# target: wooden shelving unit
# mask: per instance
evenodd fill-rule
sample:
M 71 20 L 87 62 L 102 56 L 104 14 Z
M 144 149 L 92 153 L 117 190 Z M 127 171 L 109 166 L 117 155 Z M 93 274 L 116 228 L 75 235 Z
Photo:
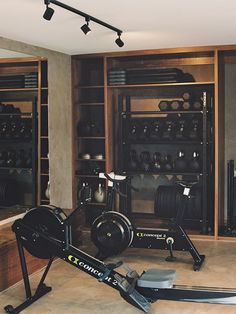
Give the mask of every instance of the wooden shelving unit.
M 218 238 L 219 230 L 228 223 L 225 205 L 225 175 L 222 167 L 225 163 L 224 127 L 225 105 L 225 80 L 224 73 L 226 64 L 236 63 L 236 46 L 215 46 L 213 47 L 199 47 L 150 50 L 84 55 L 77 55 L 72 57 L 73 85 L 73 102 L 75 119 L 73 128 L 76 130 L 76 122 L 79 118 L 84 116 L 83 111 L 78 110 L 78 106 L 87 110 L 91 107 L 104 107 L 105 143 L 105 157 L 106 171 L 114 170 L 117 166 L 117 161 L 119 154 L 117 146 L 118 140 L 119 126 L 117 116 L 118 109 L 117 105 L 119 96 L 125 96 L 130 95 L 135 98 L 142 98 L 136 107 L 146 107 L 145 97 L 156 99 L 150 106 L 150 111 L 156 110 L 157 104 L 166 94 L 171 99 L 188 91 L 195 93 L 205 91 L 212 96 L 212 117 L 213 121 L 212 138 L 205 143 L 213 148 L 212 163 L 212 176 L 209 182 L 212 192 L 211 202 L 213 209 L 212 216 L 207 218 L 212 221 L 212 229 L 206 237 Z M 109 72 L 117 70 L 127 71 L 137 69 L 150 69 L 153 68 L 176 68 L 186 73 L 190 73 L 194 78 L 195 82 L 155 83 L 143 83 L 135 84 L 131 82 L 113 85 L 109 85 Z M 89 84 L 87 78 L 91 73 L 99 69 L 101 83 L 93 82 Z M 79 148 L 75 145 L 78 150 L 74 155 L 74 170 L 77 168 Z M 97 96 L 88 100 L 84 98 L 86 91 Z M 75 181 L 73 194 L 75 199 L 77 188 L 77 176 L 75 170 Z M 161 115 L 172 115 L 176 112 L 157 112 Z M 76 144 L 78 139 L 75 131 L 74 137 Z M 190 148 L 193 143 L 183 143 Z M 177 140 L 174 145 L 182 144 Z M 186 110 L 178 114 L 187 114 Z M 139 220 L 141 220 L 142 214 L 139 214 Z M 155 176 L 164 174 L 154 173 Z M 162 145 L 169 145 L 163 141 Z M 84 142 L 85 138 L 78 141 Z M 191 233 L 196 235 L 196 230 Z M 195 112 L 189 112 L 190 116 Z M 202 145 L 202 141 L 196 144 Z M 198 173 L 200 177 L 202 172 Z

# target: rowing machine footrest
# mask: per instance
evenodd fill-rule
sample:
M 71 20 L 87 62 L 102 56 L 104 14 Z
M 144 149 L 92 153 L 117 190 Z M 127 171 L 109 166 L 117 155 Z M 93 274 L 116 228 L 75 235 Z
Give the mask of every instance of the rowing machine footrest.
M 176 275 L 176 271 L 171 269 L 149 269 L 143 273 L 137 281 L 137 286 L 141 287 L 150 288 L 159 288 L 163 289 L 167 288 L 172 288 L 175 280 Z
M 116 262 L 118 263 L 112 263 L 104 265 L 106 266 L 106 269 L 103 274 L 98 280 L 99 282 L 103 282 L 110 274 L 114 269 L 119 267 L 124 263 L 121 261 Z

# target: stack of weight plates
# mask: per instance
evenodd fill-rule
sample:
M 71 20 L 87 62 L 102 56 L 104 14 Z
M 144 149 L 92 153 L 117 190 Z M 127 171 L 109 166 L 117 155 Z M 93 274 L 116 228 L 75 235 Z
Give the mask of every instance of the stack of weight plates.
M 108 84 L 111 85 L 125 85 L 126 83 L 126 70 L 110 70 L 108 73 Z
M 160 218 L 166 218 L 170 219 L 176 217 L 178 209 L 182 209 L 185 205 L 182 198 L 183 188 L 178 186 L 170 186 L 160 185 L 157 189 L 155 195 L 154 208 L 156 216 Z M 201 201 L 201 193 L 200 188 L 193 187 L 191 191 L 192 197 L 188 201 L 186 209 L 185 207 L 184 218 L 187 219 L 200 219 L 202 210 Z

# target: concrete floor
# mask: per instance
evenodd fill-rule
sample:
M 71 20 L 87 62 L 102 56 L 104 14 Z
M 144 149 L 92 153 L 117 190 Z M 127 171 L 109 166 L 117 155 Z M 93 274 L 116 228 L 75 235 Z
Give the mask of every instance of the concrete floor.
M 47 285 L 52 286 L 53 290 L 35 303 L 29 308 L 21 313 L 44 314 L 50 313 L 59 314 L 89 314 L 93 313 L 100 314 L 137 314 L 142 312 L 124 301 L 119 295 L 117 291 L 102 283 L 98 282 L 93 278 L 60 260 L 54 261 L 54 263 L 46 281 Z M 177 272 L 176 284 L 219 287 L 236 288 L 236 242 L 206 241 L 194 241 L 194 242 L 201 254 L 206 254 L 206 260 L 201 272 L 194 272 L 192 269 L 192 260 L 188 253 L 175 253 L 179 260 L 174 263 L 169 263 L 164 261 L 167 252 L 162 251 L 142 249 L 128 249 L 122 255 L 112 260 L 122 260 L 134 269 L 141 273 L 143 269 L 152 268 L 175 268 Z M 151 306 L 150 314 L 193 314 L 203 314 L 207 313 L 216 314 L 225 313 L 236 314 L 236 305 L 218 305 L 168 301 L 158 301 Z M 19 283 L 0 294 L 0 313 L 4 313 L 3 307 L 8 304 L 17 305 L 24 300 L 24 292 L 22 283 Z M 35 287 L 40 276 L 40 272 L 31 276 L 33 288 Z M 89 254 L 92 249 L 84 248 Z

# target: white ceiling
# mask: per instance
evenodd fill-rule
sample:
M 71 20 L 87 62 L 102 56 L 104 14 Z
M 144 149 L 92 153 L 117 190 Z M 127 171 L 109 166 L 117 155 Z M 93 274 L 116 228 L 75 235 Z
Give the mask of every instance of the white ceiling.
M 0 22 L 1 36 L 35 45 L 70 54 L 90 53 L 97 52 L 130 50 L 205 45 L 230 44 L 236 44 L 236 0 L 230 0 L 225 1 L 219 0 L 148 0 L 144 1 L 138 0 L 60 0 L 62 2 L 108 23 L 124 31 L 122 39 L 125 43 L 124 48 L 119 48 L 114 42 L 116 35 L 113 31 L 91 22 L 90 27 L 93 31 L 86 37 L 79 28 L 85 23 L 83 18 L 52 4 L 51 5 L 55 12 L 51 22 L 47 21 L 42 18 L 45 9 L 44 0 L 1 0 L 0 5 Z

